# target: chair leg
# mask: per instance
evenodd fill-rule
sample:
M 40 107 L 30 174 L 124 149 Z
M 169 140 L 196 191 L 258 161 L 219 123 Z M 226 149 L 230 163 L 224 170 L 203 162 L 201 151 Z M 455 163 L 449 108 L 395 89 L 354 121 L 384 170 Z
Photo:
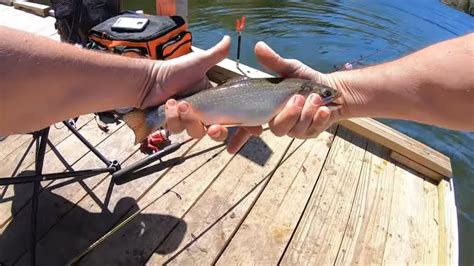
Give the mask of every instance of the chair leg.
M 31 265 L 36 265 L 36 240 L 37 218 L 39 195 L 40 180 L 36 180 L 33 184 L 32 206 L 30 230 L 31 230 L 30 240 L 31 260 Z M 42 130 L 40 136 L 36 136 L 37 138 L 37 146 L 39 143 L 39 147 L 36 149 L 35 172 L 36 176 L 42 176 L 43 165 L 46 147 L 49 131 L 49 127 Z

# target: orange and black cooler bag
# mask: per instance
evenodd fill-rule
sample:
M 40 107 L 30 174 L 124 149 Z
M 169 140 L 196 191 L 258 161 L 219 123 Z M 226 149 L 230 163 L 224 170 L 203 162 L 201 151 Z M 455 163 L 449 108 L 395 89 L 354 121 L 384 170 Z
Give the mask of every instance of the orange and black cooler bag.
M 192 34 L 188 30 L 188 26 L 183 18 L 179 16 L 157 16 L 142 14 L 131 12 L 127 12 L 117 16 L 113 17 L 93 27 L 90 32 L 90 39 L 89 48 L 94 49 L 111 52 L 132 57 L 144 57 L 159 60 L 165 60 L 175 58 L 191 52 L 192 40 Z M 112 26 L 121 18 L 143 18 L 148 19 L 148 22 L 142 30 L 126 30 L 122 29 L 118 30 Z

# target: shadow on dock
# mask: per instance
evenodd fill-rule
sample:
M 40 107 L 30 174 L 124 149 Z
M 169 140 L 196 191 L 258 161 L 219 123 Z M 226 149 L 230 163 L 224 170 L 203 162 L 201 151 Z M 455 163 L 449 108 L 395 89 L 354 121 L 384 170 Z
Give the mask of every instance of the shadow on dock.
M 51 188 L 40 188 L 41 192 L 39 201 L 37 221 L 37 263 L 41 265 L 53 265 L 59 262 L 63 265 L 88 248 L 90 244 L 96 240 L 99 235 L 103 235 L 124 218 L 126 213 L 137 212 L 139 208 L 134 198 L 124 197 L 118 200 L 112 210 L 109 210 L 107 196 L 103 203 L 97 202 L 98 198 L 89 188 L 89 196 L 93 197 L 100 208 L 100 212 L 95 213 L 90 212 L 62 197 L 52 192 Z M 5 228 L 0 236 L 0 265 L 23 264 L 30 260 L 29 253 L 31 234 L 30 222 L 31 204 L 29 204 L 17 214 Z M 173 251 L 178 247 L 184 236 L 187 225 L 182 219 L 168 215 L 152 214 L 140 214 L 135 217 L 144 228 L 137 228 L 136 236 L 146 236 L 146 227 L 160 227 L 160 225 L 178 224 L 185 229 L 170 242 L 176 243 L 169 251 Z M 9 198 L 12 202 L 12 211 L 21 209 L 23 204 L 31 197 L 31 184 L 27 185 L 13 185 L 15 196 Z M 134 250 L 127 250 L 120 257 L 126 257 L 129 262 L 141 263 L 147 259 L 143 257 L 143 253 L 137 245 Z M 23 173 L 23 175 L 31 174 L 30 170 Z M 116 234 L 121 234 L 120 229 Z M 46 241 L 42 240 L 47 236 Z

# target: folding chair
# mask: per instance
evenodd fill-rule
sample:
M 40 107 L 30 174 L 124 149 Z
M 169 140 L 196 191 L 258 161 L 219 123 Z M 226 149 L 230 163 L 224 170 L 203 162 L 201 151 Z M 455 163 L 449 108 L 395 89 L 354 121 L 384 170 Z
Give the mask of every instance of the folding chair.
M 51 173 L 43 174 L 43 166 L 46 150 L 46 145 L 49 145 L 51 149 L 55 148 L 48 138 L 50 129 L 50 127 L 31 133 L 33 138 L 26 150 L 25 153 L 26 155 L 35 143 L 35 174 L 18 177 L 8 177 L 0 178 L 0 186 L 6 186 L 20 184 L 33 183 L 31 216 L 30 229 L 30 241 L 31 265 L 35 265 L 36 255 L 36 236 L 39 193 L 40 182 L 42 181 L 55 180 L 67 178 L 75 178 L 81 180 L 102 173 L 109 173 L 111 174 L 121 169 L 119 162 L 115 160 L 109 160 L 103 155 L 89 142 L 81 134 L 75 126 L 75 121 L 71 119 L 67 121 L 63 121 L 63 124 L 93 153 L 105 164 L 105 167 L 85 170 Z M 22 159 L 19 163 L 18 167 L 22 164 Z

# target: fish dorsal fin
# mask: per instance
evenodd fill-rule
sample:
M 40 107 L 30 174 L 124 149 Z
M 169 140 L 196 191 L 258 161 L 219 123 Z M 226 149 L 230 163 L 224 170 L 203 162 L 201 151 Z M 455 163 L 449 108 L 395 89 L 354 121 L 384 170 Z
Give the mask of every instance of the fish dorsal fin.
M 224 85 L 229 86 L 243 81 L 251 79 L 249 77 L 239 76 L 241 77 L 237 77 L 229 79 L 222 83 L 222 85 Z

